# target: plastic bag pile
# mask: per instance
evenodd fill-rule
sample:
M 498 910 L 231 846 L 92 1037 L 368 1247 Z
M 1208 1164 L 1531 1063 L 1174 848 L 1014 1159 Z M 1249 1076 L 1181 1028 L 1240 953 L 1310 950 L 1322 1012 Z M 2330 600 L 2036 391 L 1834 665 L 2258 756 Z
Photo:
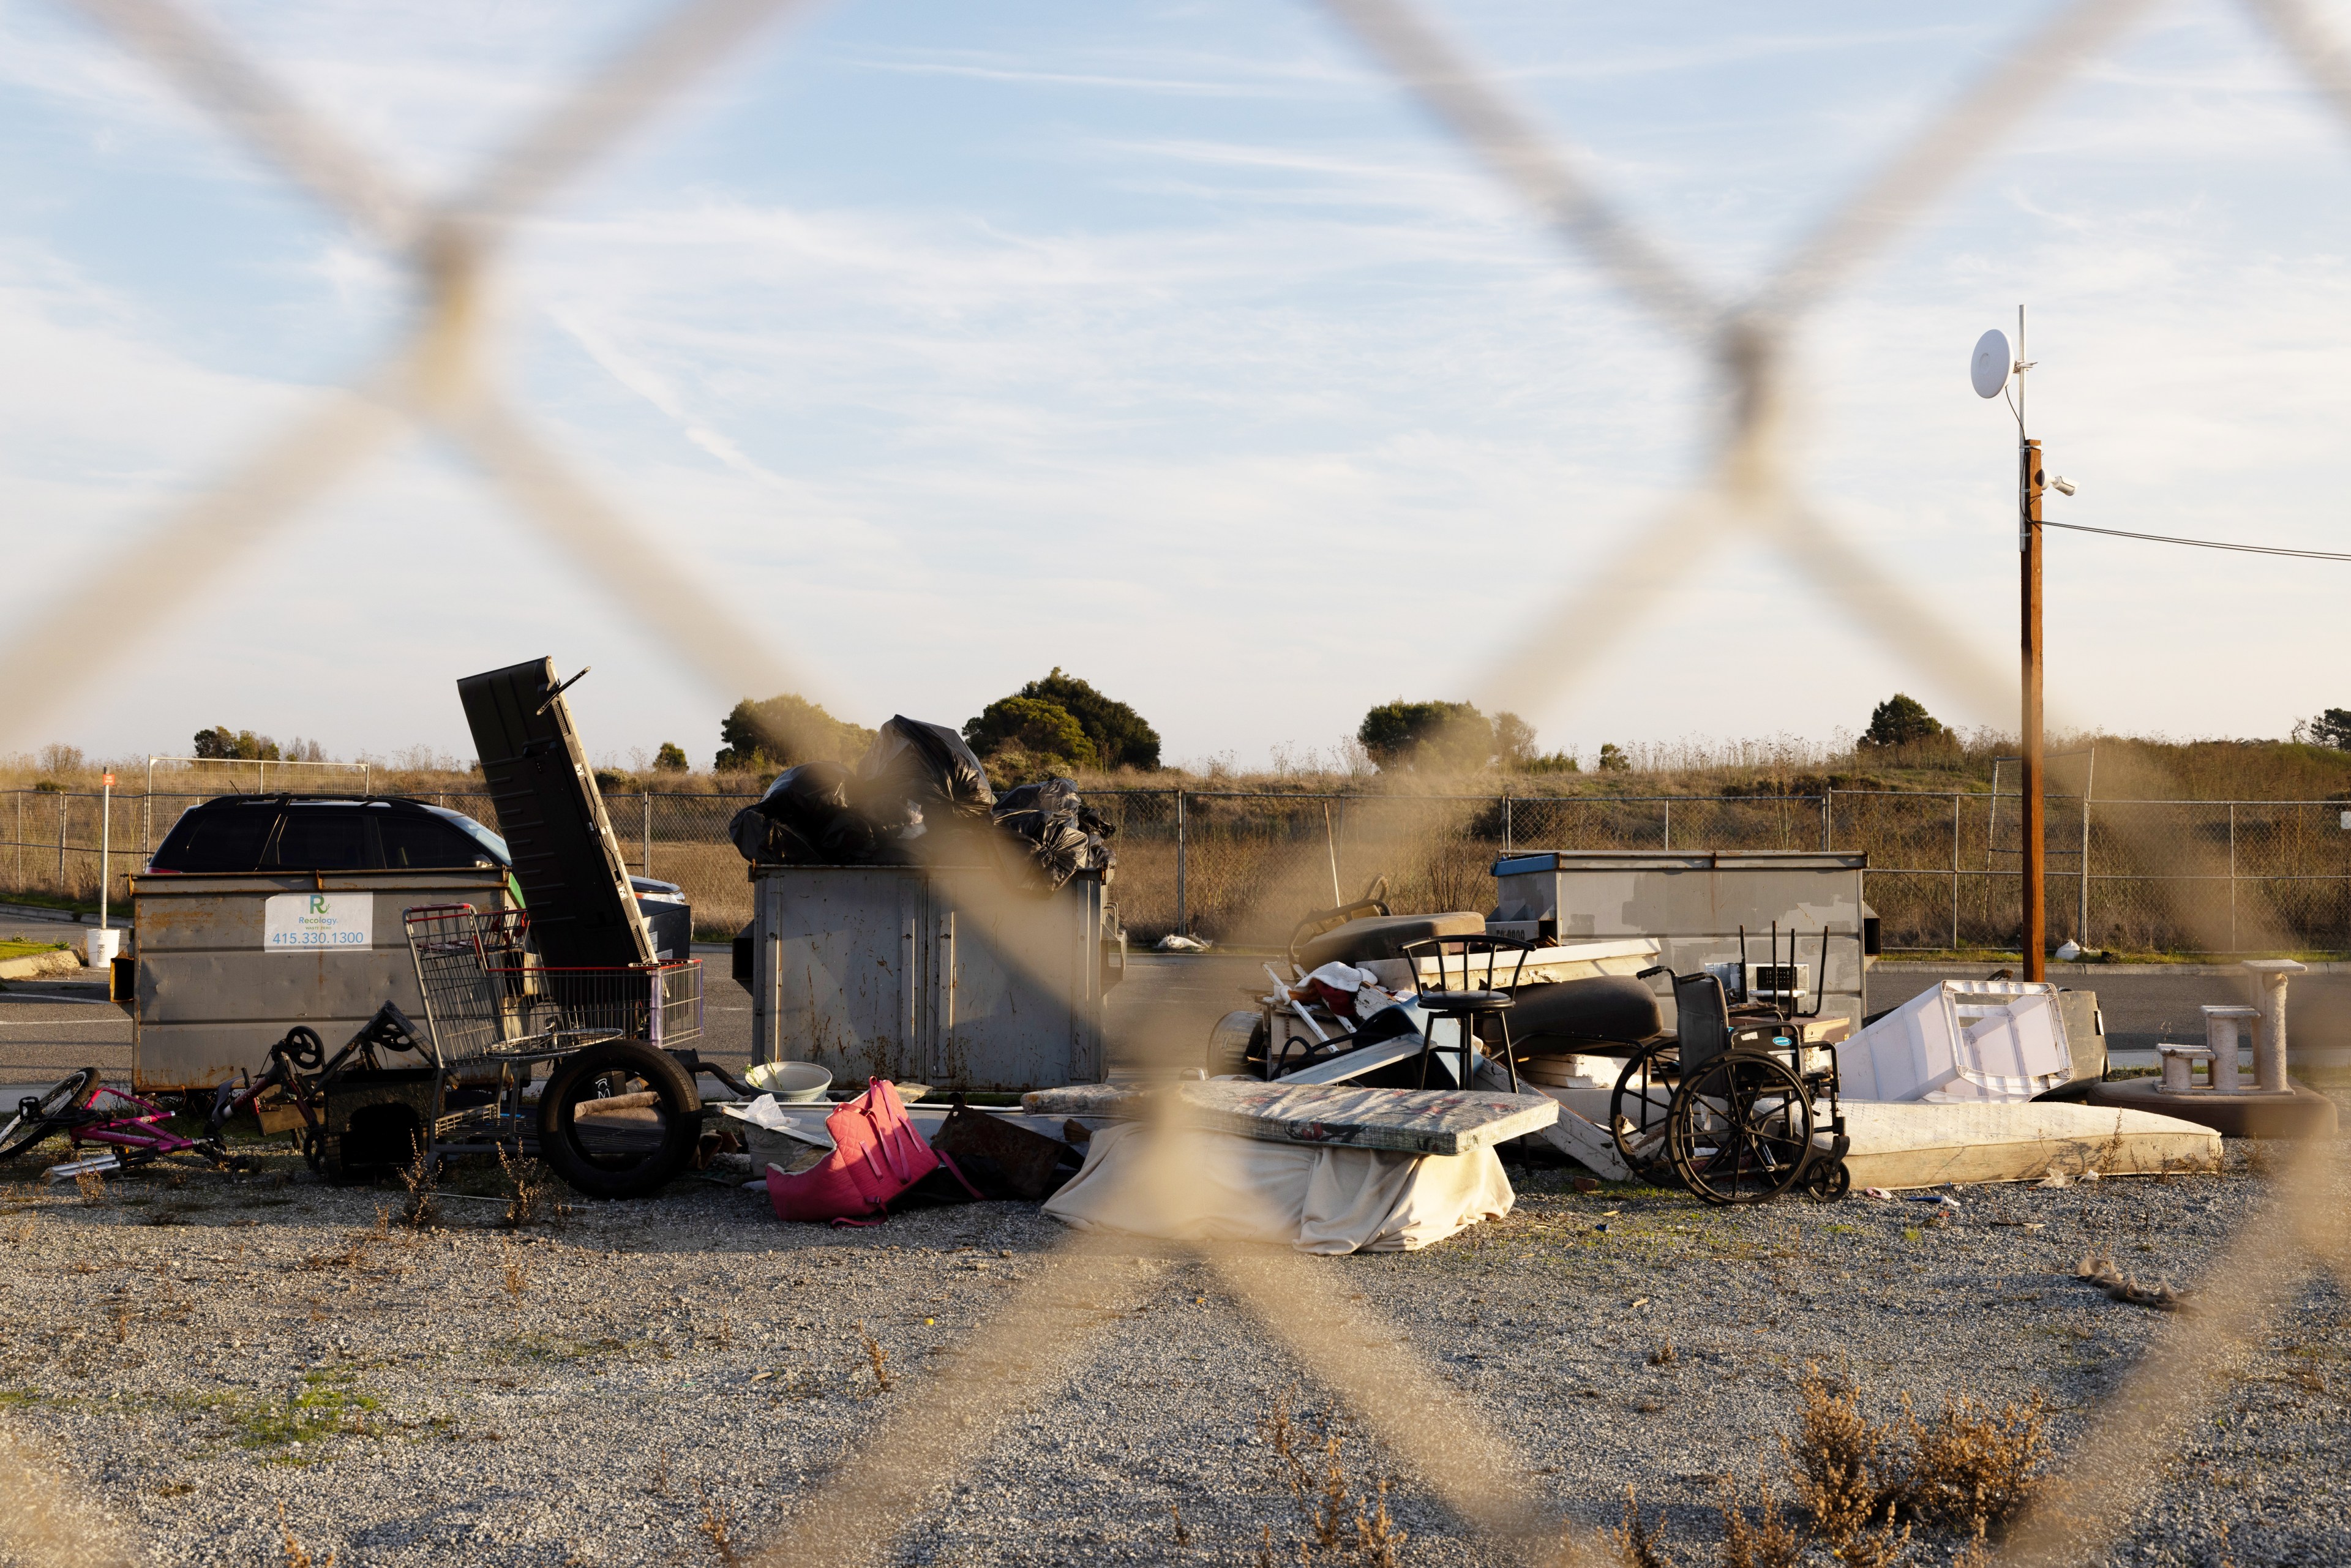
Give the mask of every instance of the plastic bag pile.
M 758 802 L 737 813 L 728 834 L 745 858 L 756 864 L 998 864 L 1018 883 L 1040 891 L 1057 890 L 1081 871 L 1113 866 L 1115 858 L 1106 841 L 1116 831 L 1081 800 L 1072 780 L 1055 778 L 995 795 L 975 754 L 954 728 L 896 716 L 887 722 L 854 769 L 827 759 L 801 764 L 777 777 Z

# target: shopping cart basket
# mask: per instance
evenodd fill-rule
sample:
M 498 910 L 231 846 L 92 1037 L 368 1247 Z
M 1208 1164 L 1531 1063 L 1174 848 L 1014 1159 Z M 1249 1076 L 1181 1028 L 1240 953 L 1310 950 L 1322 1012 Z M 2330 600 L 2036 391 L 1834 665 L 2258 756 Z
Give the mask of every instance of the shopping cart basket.
M 701 1134 L 701 1103 L 694 1075 L 706 1069 L 687 1047 L 702 1031 L 702 967 L 698 960 L 595 968 L 544 967 L 529 946 L 527 913 L 457 904 L 408 908 L 402 919 L 423 1002 L 424 1028 L 435 1072 L 432 1106 L 422 1153 L 427 1162 L 465 1152 L 535 1153 L 575 1187 L 596 1196 L 632 1196 L 657 1188 L 684 1168 Z M 536 1102 L 524 1098 L 539 1061 L 553 1065 Z

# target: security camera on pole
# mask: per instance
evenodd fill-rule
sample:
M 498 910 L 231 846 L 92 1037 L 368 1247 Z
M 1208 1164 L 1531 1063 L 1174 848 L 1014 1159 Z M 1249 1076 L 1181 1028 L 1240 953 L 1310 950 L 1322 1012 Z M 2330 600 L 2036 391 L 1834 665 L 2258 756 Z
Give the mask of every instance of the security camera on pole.
M 2012 376 L 2016 392 L 2010 402 L 2019 431 L 2018 540 L 2022 578 L 2022 947 L 2027 980 L 2044 980 L 2046 939 L 2043 774 L 2042 507 L 2045 478 L 2041 444 L 2027 435 L 2024 411 L 2024 374 L 2034 366 L 2024 354 L 2025 309 L 2019 306 L 2019 337 L 2012 355 L 2005 335 L 1996 329 L 1986 332 L 1976 346 L 1971 369 L 1973 389 L 1985 399 L 2004 395 Z M 2062 494 L 2074 495 L 2076 486 L 2060 476 L 2053 483 Z

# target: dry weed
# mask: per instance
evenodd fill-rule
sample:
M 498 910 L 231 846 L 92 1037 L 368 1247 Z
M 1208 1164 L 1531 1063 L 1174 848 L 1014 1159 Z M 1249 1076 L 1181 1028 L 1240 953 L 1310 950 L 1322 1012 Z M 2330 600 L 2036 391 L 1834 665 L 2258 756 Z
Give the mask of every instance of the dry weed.
M 740 1568 L 743 1560 L 731 1539 L 729 1515 L 708 1498 L 700 1480 L 694 1482 L 695 1496 L 703 1515 L 695 1528 L 709 1542 L 713 1552 L 722 1568 Z
M 1740 1500 L 1737 1485 L 1726 1478 L 1723 1484 L 1724 1498 L 1719 1508 L 1725 1526 L 1720 1556 L 1721 1568 L 1794 1568 L 1802 1561 L 1808 1543 L 1802 1532 L 1784 1520 L 1777 1496 L 1766 1477 L 1757 1478 L 1758 1508 L 1751 1524 Z
M 109 1190 L 102 1176 L 95 1171 L 83 1171 L 75 1175 L 74 1179 L 79 1202 L 86 1206 L 100 1205 L 108 1201 Z
M 1387 1504 L 1390 1481 L 1383 1477 L 1376 1484 L 1375 1496 L 1358 1500 L 1354 1526 L 1355 1531 L 1354 1552 L 1357 1561 L 1370 1568 L 1399 1568 L 1402 1549 L 1409 1539 L 1408 1533 L 1394 1526 Z M 1376 1508 L 1366 1508 L 1366 1504 L 1376 1501 Z
M 1912 1527 L 1905 1523 L 1897 1535 L 1894 1528 L 1897 1504 L 1888 1503 L 1883 1522 L 1875 1529 L 1858 1532 L 1836 1552 L 1837 1560 L 1848 1568 L 1893 1568 L 1907 1555 Z
M 509 1229 L 544 1222 L 560 1227 L 570 1218 L 569 1207 L 553 1199 L 554 1184 L 546 1166 L 535 1158 L 511 1158 L 501 1145 L 496 1155 L 500 1168 L 509 1186 L 509 1201 L 500 1222 Z
M 1184 1522 L 1179 1506 L 1170 1504 L 1173 1543 L 1179 1548 L 1188 1547 L 1191 1543 L 1191 1537 Z
M 299 1541 L 292 1534 L 287 1517 L 285 1506 L 281 1499 L 278 1503 L 283 1553 L 287 1568 L 331 1568 L 336 1559 L 336 1553 L 330 1550 L 322 1561 L 314 1560 Z
M 1343 1464 L 1344 1431 L 1328 1412 L 1317 1416 L 1314 1437 L 1322 1463 L 1311 1464 L 1301 1446 L 1302 1431 L 1292 1411 L 1295 1384 L 1276 1397 L 1259 1423 L 1259 1437 L 1272 1451 L 1276 1473 L 1303 1517 L 1305 1533 L 1291 1540 L 1299 1562 L 1311 1563 L 1318 1550 L 1333 1561 L 1355 1563 L 1366 1568 L 1395 1568 L 1409 1535 L 1395 1525 L 1387 1504 L 1391 1482 L 1382 1478 L 1369 1491 L 1354 1495 Z M 1263 1564 L 1274 1563 L 1275 1540 L 1270 1524 L 1257 1560 Z
M 878 1391 L 888 1391 L 893 1385 L 893 1379 L 887 1368 L 887 1352 L 867 1330 L 863 1321 L 859 1321 L 855 1326 L 871 1365 Z
M 1637 1508 L 1635 1488 L 1627 1486 L 1625 1519 L 1618 1528 L 1604 1534 L 1605 1542 L 1624 1568 L 1676 1568 L 1676 1561 L 1663 1541 L 1667 1518 L 1661 1511 L 1655 1522 L 1645 1528 Z
M 1671 1366 L 1677 1362 L 1677 1352 L 1669 1337 L 1652 1351 L 1647 1358 L 1647 1364 L 1653 1367 Z
M 665 1448 L 659 1452 L 654 1460 L 653 1472 L 646 1489 L 651 1495 L 666 1497 L 670 1495 L 669 1451 Z
M 428 1156 L 423 1142 L 420 1137 L 413 1143 L 413 1160 L 400 1171 L 400 1177 L 406 1193 L 400 1218 L 402 1225 L 413 1230 L 423 1229 L 439 1223 L 440 1212 L 434 1162 Z
M 503 1270 L 503 1285 L 511 1303 L 518 1307 L 522 1297 L 528 1288 L 528 1280 L 520 1260 L 509 1251 Z

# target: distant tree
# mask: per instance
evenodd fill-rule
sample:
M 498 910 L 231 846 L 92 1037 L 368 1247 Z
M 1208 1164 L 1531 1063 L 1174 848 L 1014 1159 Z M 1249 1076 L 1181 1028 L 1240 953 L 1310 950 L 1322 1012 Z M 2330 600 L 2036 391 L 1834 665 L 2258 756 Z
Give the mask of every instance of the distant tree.
M 2351 750 L 2351 709 L 2338 708 L 2328 709 L 2296 728 L 2304 732 L 2310 743 L 2339 749 Z
M 778 770 L 810 760 L 829 759 L 855 763 L 875 738 L 876 731 L 831 716 L 823 707 L 792 693 L 757 702 L 747 699 L 737 703 L 720 726 L 722 745 L 714 760 L 715 770 Z
M 1952 732 L 1929 714 L 1923 705 L 1905 694 L 1898 693 L 1875 707 L 1869 726 L 1859 738 L 1861 747 L 1878 748 L 1910 746 L 1949 738 Z
M 1094 768 L 1102 766 L 1100 751 L 1078 718 L 1057 702 L 1019 695 L 998 699 L 964 727 L 965 738 L 984 759 L 1011 752 L 1023 754 L 1022 771 L 1066 772 L 1077 768 Z
M 42 747 L 37 756 L 37 766 L 42 772 L 51 774 L 78 773 L 85 768 L 84 753 L 78 747 L 60 743 L 52 743 Z
M 1102 768 L 1155 769 L 1160 766 L 1161 739 L 1155 728 L 1129 706 L 1108 697 L 1082 679 L 1068 674 L 1056 665 L 1045 678 L 1026 683 L 1015 695 L 1057 705 L 1076 720 L 1089 739 Z M 972 727 L 982 723 L 986 714 L 965 726 L 966 738 L 985 755 L 987 750 L 974 736 Z
M 232 731 L 223 725 L 197 732 L 193 738 L 193 753 L 198 758 L 227 760 L 279 760 L 281 756 L 280 749 L 272 737 L 257 735 L 252 730 Z
M 1504 768 L 1522 768 L 1537 758 L 1536 733 L 1533 727 L 1514 713 L 1504 711 L 1495 715 L 1492 721 L 1495 755 Z
M 1442 701 L 1409 702 L 1398 700 L 1369 709 L 1358 730 L 1357 739 L 1382 770 L 1458 771 L 1483 768 L 1494 758 L 1497 746 L 1497 727 L 1471 704 Z
M 1600 748 L 1598 758 L 1598 767 L 1601 771 L 1608 772 L 1630 771 L 1631 761 L 1627 754 L 1614 743 L 1604 743 Z
M 673 743 L 664 741 L 660 746 L 654 762 L 655 770 L 683 772 L 690 770 L 690 762 L 684 749 Z

